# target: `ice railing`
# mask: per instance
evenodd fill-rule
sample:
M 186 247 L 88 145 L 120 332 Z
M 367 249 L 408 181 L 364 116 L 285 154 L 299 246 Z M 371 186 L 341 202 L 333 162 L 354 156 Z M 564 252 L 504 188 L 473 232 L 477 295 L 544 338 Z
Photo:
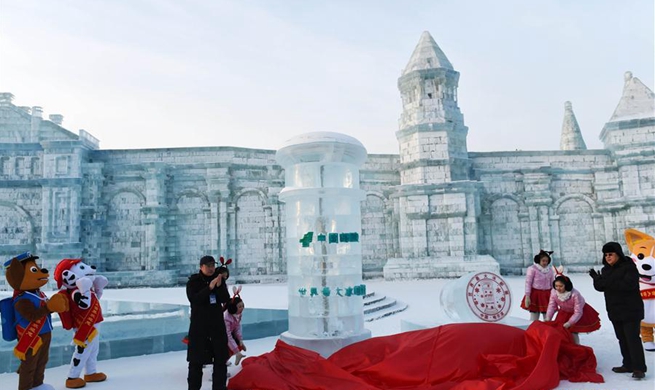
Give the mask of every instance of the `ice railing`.
M 101 299 L 104 320 L 99 327 L 101 344 L 98 359 L 103 360 L 124 357 L 184 350 L 187 346 L 181 341 L 188 331 L 190 309 L 187 305 L 109 300 Z M 278 335 L 288 329 L 288 317 L 287 310 L 264 309 L 249 308 L 243 312 L 242 322 L 244 338 L 246 340 Z M 73 348 L 71 344 L 73 331 L 64 330 L 57 314 L 52 314 L 53 329 L 48 368 L 69 364 Z M 0 340 L 0 373 L 16 371 L 20 361 L 12 353 L 17 342 Z M 8 295 L 0 292 L 0 299 Z

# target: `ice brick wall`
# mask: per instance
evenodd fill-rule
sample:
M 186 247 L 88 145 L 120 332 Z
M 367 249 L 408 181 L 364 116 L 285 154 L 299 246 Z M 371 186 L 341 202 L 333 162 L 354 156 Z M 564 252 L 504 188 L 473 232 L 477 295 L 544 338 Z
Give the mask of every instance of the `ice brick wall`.
M 42 119 L 42 109 L 16 107 L 0 93 L 0 255 L 4 258 L 28 250 L 38 253 L 50 269 L 60 258 L 82 256 L 105 272 L 112 272 L 114 285 L 129 286 L 157 271 L 167 273 L 162 283 L 180 282 L 197 269 L 198 258 L 205 254 L 235 259 L 231 270 L 235 280 L 262 281 L 280 280 L 286 274 L 284 205 L 277 197 L 284 184 L 283 170 L 274 161 L 275 151 L 227 147 L 209 147 L 131 150 L 98 150 L 88 133 L 73 134 L 56 123 Z M 629 226 L 654 234 L 655 213 L 655 125 L 651 119 L 607 123 L 602 135 L 606 148 L 601 150 L 467 153 L 468 160 L 456 169 L 470 165 L 468 186 L 448 194 L 450 184 L 443 181 L 454 167 L 421 164 L 439 151 L 436 135 L 425 133 L 428 145 L 400 142 L 401 148 L 412 148 L 417 156 L 402 164 L 400 155 L 370 155 L 360 174 L 360 187 L 367 193 L 362 205 L 362 258 L 365 277 L 380 276 L 387 259 L 405 255 L 422 258 L 476 253 L 495 257 L 504 273 L 522 273 L 539 249 L 555 250 L 555 262 L 575 271 L 600 262 L 598 250 L 606 240 L 622 241 L 623 230 Z M 420 184 L 442 183 L 439 190 L 407 192 L 401 184 L 401 174 L 404 182 Z M 466 150 L 450 138 L 457 151 Z M 0 274 L 0 288 L 7 288 Z
M 113 151 L 95 151 L 90 157 L 93 162 L 102 164 L 104 181 L 100 204 L 108 204 L 106 233 L 103 237 L 109 237 L 104 253 L 133 253 L 143 258 L 118 261 L 128 269 L 140 268 L 178 269 L 181 279 L 193 272 L 197 272 L 199 258 L 207 254 L 217 257 L 233 258 L 234 262 L 230 267 L 233 277 L 248 280 L 280 275 L 283 269 L 280 246 L 281 221 L 276 194 L 282 184 L 280 168 L 275 165 L 272 151 L 218 148 L 186 148 L 159 150 Z M 111 250 L 117 246 L 116 231 L 129 240 L 122 243 L 122 251 Z M 115 224 L 114 209 L 121 210 L 126 223 Z M 118 205 L 110 203 L 120 193 Z
M 393 257 L 398 250 L 398 216 L 394 211 L 394 200 L 391 196 L 394 192 L 394 187 L 400 184 L 399 169 L 399 155 L 387 155 L 369 154 L 368 159 L 360 170 L 360 188 L 366 191 L 366 198 L 361 207 L 362 219 L 362 257 L 363 269 L 365 277 L 382 277 L 382 268 L 388 258 Z
M 600 261 L 599 250 L 604 242 L 611 240 L 622 241 L 622 232 L 627 227 L 626 220 L 630 194 L 634 193 L 638 185 L 638 172 L 641 165 L 624 167 L 624 171 L 633 170 L 634 181 L 619 181 L 616 163 L 610 152 L 605 150 L 578 151 L 470 153 L 475 179 L 483 183 L 481 224 L 483 237 L 481 250 L 491 254 L 500 262 L 503 272 L 519 273 L 532 262 L 532 257 L 541 249 L 555 250 L 554 261 L 572 270 L 581 270 Z M 643 207 L 649 200 L 636 201 Z M 647 230 L 649 224 L 645 223 L 640 227 Z

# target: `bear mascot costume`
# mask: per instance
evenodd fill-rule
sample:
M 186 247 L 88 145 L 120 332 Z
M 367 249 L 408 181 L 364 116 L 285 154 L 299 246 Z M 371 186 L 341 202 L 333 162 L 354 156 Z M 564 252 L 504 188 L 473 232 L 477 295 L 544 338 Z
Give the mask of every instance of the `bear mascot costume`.
M 625 237 L 632 259 L 637 267 L 640 276 L 639 281 L 641 294 L 644 304 L 644 318 L 641 323 L 641 335 L 645 351 L 655 351 L 654 333 L 655 323 L 655 238 L 649 235 L 634 229 L 627 229 L 625 232 Z
M 61 313 L 68 310 L 68 301 L 62 296 L 56 294 L 50 299 L 39 289 L 48 282 L 49 274 L 47 269 L 41 268 L 35 263 L 39 257 L 26 252 L 11 259 L 4 264 L 6 280 L 14 290 L 13 298 L 9 298 L 14 310 L 2 309 L 3 323 L 7 317 L 13 316 L 13 324 L 3 324 L 3 338 L 5 334 L 5 326 L 16 332 L 14 336 L 18 342 L 13 352 L 21 361 L 18 371 L 19 375 L 18 390 L 55 390 L 52 386 L 44 383 L 44 376 L 46 365 L 48 361 L 52 327 L 51 313 L 56 312 Z
M 60 290 L 58 294 L 67 300 L 70 308 L 68 312 L 60 314 L 62 325 L 67 330 L 74 329 L 73 343 L 75 348 L 71 361 L 66 386 L 68 388 L 82 388 L 89 382 L 100 382 L 106 380 L 107 376 L 103 372 L 98 372 L 96 367 L 99 348 L 99 335 L 98 324 L 103 320 L 102 311 L 99 300 L 108 281 L 104 276 L 96 275 L 96 268 L 85 263 L 80 259 L 62 259 L 56 267 L 54 277 Z M 85 375 L 81 377 L 83 370 Z

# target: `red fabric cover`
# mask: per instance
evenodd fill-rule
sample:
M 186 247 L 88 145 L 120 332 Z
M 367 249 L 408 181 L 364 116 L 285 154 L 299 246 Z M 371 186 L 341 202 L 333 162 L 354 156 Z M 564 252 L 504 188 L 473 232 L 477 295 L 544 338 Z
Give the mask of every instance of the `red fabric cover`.
M 569 332 L 553 322 L 545 323 L 536 321 L 526 331 L 501 324 L 483 323 L 450 324 L 434 328 L 369 339 L 346 347 L 326 359 L 315 353 L 278 341 L 274 350 L 263 355 L 244 359 L 242 371 L 229 381 L 228 389 L 285 390 L 307 389 L 318 390 L 356 390 L 395 389 L 440 390 L 451 389 L 468 390 L 551 389 L 556 387 L 561 379 L 577 382 L 603 382 L 602 376 L 596 373 L 596 360 L 592 348 L 573 344 Z
M 228 389 L 254 389 L 289 390 L 310 389 L 317 390 L 321 389 L 340 390 L 373 390 L 377 389 L 325 359 L 315 352 L 292 346 L 278 340 L 275 349 L 268 353 L 255 357 L 250 357 L 241 362 L 243 370 L 228 382 Z

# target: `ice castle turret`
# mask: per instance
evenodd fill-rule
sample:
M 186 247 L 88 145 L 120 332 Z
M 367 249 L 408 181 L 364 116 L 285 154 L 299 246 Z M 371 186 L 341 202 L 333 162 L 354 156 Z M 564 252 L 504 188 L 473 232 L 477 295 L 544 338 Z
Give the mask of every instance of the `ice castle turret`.
M 470 180 L 471 164 L 467 149 L 467 128 L 458 105 L 457 92 L 459 75 L 427 30 L 422 35 L 407 65 L 398 81 L 403 106 L 396 135 L 399 145 L 400 185 L 394 188 L 398 210 L 399 250 L 395 257 L 389 259 L 383 268 L 384 279 L 406 279 L 438 277 L 442 276 L 457 277 L 475 270 L 499 272 L 499 265 L 490 255 L 479 255 L 478 216 L 480 209 L 480 184 Z
M 401 176 L 401 184 L 447 183 L 458 180 L 469 180 L 469 164 L 466 140 L 468 129 L 464 124 L 463 116 L 458 106 L 457 97 L 459 73 L 454 70 L 450 62 L 427 30 L 422 35 L 407 65 L 398 81 L 403 107 L 396 136 L 399 143 L 400 161 L 402 165 Z
M 629 71 L 624 74 L 624 86 L 622 96 L 611 118 L 605 125 L 600 135 L 600 139 L 604 144 L 606 149 L 616 151 L 627 148 L 650 151 L 655 144 L 655 94 Z
M 565 111 L 562 128 L 560 144 L 560 150 L 586 150 L 587 148 L 579 127 L 577 120 L 573 111 L 571 102 L 567 101 L 565 104 Z
M 618 172 L 602 174 L 598 173 L 596 180 L 598 197 L 604 201 L 600 211 L 629 210 L 622 221 L 628 227 L 652 226 L 652 215 L 655 208 L 655 164 L 653 157 L 655 146 L 655 94 L 629 71 L 624 74 L 623 94 L 611 118 L 605 125 L 599 138 L 610 152 Z

